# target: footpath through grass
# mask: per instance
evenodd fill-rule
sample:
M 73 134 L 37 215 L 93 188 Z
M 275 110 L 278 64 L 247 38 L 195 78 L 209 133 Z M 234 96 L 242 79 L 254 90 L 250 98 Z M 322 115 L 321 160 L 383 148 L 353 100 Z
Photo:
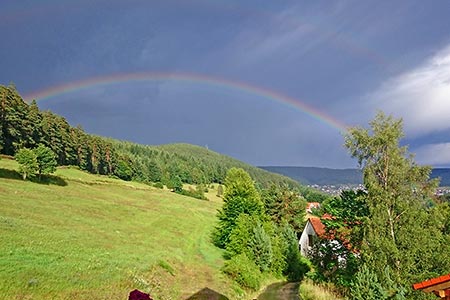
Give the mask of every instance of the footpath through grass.
M 217 201 L 203 201 L 175 194 L 165 190 L 155 189 L 143 184 L 127 182 L 85 173 L 75 169 L 59 169 L 56 173 L 57 179 L 45 184 L 23 181 L 13 175 L 17 165 L 13 160 L 0 159 L 0 299 L 126 299 L 129 291 L 135 288 L 150 292 L 155 299 L 184 299 L 206 286 L 234 299 L 229 281 L 219 272 L 222 265 L 222 253 L 209 242 L 209 235 L 215 223 L 215 214 L 221 204 Z

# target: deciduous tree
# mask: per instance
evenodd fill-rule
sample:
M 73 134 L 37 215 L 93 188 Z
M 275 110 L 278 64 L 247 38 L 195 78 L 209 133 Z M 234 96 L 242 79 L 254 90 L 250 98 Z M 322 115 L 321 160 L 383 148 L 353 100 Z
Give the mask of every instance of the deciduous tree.
M 55 172 L 57 164 L 56 157 L 55 153 L 49 148 L 41 144 L 36 148 L 33 151 L 36 157 L 38 166 L 39 180 L 41 180 L 41 175 L 44 174 L 49 174 Z
M 33 177 L 38 170 L 38 164 L 36 156 L 34 152 L 30 149 L 26 148 L 21 148 L 23 149 L 18 150 L 15 156 L 15 158 L 19 165 L 19 171 L 22 175 L 24 181 L 28 177 Z
M 431 275 L 442 275 L 437 273 L 446 268 L 448 274 L 448 263 L 441 260 L 446 251 L 443 234 L 427 207 L 438 182 L 429 179 L 431 168 L 417 165 L 405 146 L 400 146 L 400 140 L 403 136 L 402 122 L 380 112 L 370 124 L 371 129 L 355 128 L 350 129 L 346 137 L 345 144 L 353 157 L 357 158 L 363 170 L 364 185 L 367 192 L 366 198 L 369 211 L 361 253 L 361 257 L 367 265 L 379 278 L 383 278 L 382 270 L 387 266 L 391 267 L 393 283 L 406 287 Z M 409 297 L 413 297 L 409 288 Z

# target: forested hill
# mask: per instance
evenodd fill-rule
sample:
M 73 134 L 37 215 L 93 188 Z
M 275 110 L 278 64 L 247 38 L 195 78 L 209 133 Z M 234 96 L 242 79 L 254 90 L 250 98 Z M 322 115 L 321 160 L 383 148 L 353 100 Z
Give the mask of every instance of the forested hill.
M 284 175 L 268 171 L 248 164 L 233 158 L 210 150 L 203 147 L 190 144 L 167 144 L 154 147 L 160 150 L 187 158 L 192 158 L 200 165 L 216 165 L 213 168 L 221 171 L 221 175 L 225 176 L 224 171 L 234 167 L 242 168 L 248 172 L 255 181 L 266 186 L 270 183 L 286 184 L 292 187 L 298 187 L 298 182 Z M 222 177 L 215 180 L 221 182 L 224 177 Z
M 255 181 L 263 186 L 267 186 L 271 183 L 285 184 L 291 187 L 299 187 L 298 182 L 286 176 L 255 167 L 233 158 L 210 150 L 199 146 L 183 143 L 160 145 L 155 146 L 147 145 L 143 145 L 127 142 L 114 140 L 110 140 L 119 153 L 124 153 L 135 163 L 149 166 L 142 168 L 150 173 L 144 176 L 144 181 L 147 175 L 149 180 L 154 182 L 159 180 L 163 181 L 170 180 L 171 174 L 176 174 L 184 183 L 209 183 L 213 182 L 222 183 L 228 170 L 233 167 L 238 167 L 247 171 Z
M 303 184 L 331 185 L 354 184 L 362 184 L 362 174 L 360 170 L 356 169 L 336 169 L 312 167 L 301 167 L 279 166 L 265 166 L 260 168 L 287 176 Z M 450 186 L 450 168 L 436 168 L 432 170 L 431 178 L 441 178 L 440 186 Z
M 13 86 L 0 86 L 0 153 L 14 156 L 18 150 L 25 148 L 33 149 L 41 144 L 51 149 L 55 153 L 58 165 L 73 165 L 92 173 L 97 174 L 112 175 L 125 180 L 134 180 L 144 182 L 160 182 L 170 187 L 182 183 L 197 184 L 220 183 L 224 180 L 227 170 L 232 167 L 240 167 L 246 170 L 260 185 L 266 185 L 272 182 L 286 184 L 290 186 L 298 186 L 297 182 L 287 177 L 254 167 L 237 160 L 206 149 L 201 147 L 184 144 L 178 144 L 158 146 L 146 146 L 93 135 L 85 132 L 81 126 L 73 127 L 63 117 L 48 111 L 41 111 L 35 100 L 30 104 L 26 103 Z

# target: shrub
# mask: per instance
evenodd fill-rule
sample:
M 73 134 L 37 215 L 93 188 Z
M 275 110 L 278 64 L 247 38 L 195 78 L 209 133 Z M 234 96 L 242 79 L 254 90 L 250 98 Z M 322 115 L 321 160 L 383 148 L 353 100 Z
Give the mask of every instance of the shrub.
M 217 195 L 218 197 L 222 197 L 223 195 L 223 187 L 220 183 L 217 188 Z
M 286 258 L 287 266 L 284 273 L 290 281 L 299 281 L 303 280 L 304 276 L 311 270 L 311 264 L 308 259 L 301 255 L 297 245 L 291 242 L 287 250 Z
M 284 270 L 286 269 L 287 265 L 285 254 L 286 251 L 283 239 L 281 236 L 276 235 L 272 235 L 271 237 L 272 251 L 273 255 L 272 256 L 272 260 L 270 268 L 270 271 L 277 277 L 281 277 L 283 273 Z
M 182 190 L 176 191 L 176 193 L 186 196 L 191 197 L 202 200 L 207 200 L 207 199 L 203 193 L 202 190 L 196 189 L 198 190 L 189 189 L 191 190 L 180 189 Z
M 152 185 L 156 188 L 163 189 L 164 187 L 164 186 L 161 182 L 157 182 Z
M 280 235 L 282 238 L 282 244 L 281 246 L 284 251 L 285 267 L 282 273 L 291 281 L 299 281 L 303 279 L 307 272 L 311 271 L 311 262 L 306 258 L 301 255 L 298 246 L 298 241 L 295 233 L 291 225 L 290 226 L 285 220 L 282 225 Z
M 228 261 L 224 263 L 223 272 L 228 275 L 240 285 L 247 288 L 254 290 L 258 290 L 260 288 L 262 277 L 262 275 L 257 265 L 243 253 L 233 257 Z

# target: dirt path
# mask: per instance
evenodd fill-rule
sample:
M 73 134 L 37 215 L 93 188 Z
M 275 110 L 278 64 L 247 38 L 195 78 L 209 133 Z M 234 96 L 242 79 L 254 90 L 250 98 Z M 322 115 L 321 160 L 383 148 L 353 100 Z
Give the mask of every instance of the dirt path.
M 281 283 L 276 283 L 269 286 L 265 289 L 263 293 L 258 296 L 257 300 L 300 300 L 298 289 L 299 289 L 299 282 L 283 282 Z

